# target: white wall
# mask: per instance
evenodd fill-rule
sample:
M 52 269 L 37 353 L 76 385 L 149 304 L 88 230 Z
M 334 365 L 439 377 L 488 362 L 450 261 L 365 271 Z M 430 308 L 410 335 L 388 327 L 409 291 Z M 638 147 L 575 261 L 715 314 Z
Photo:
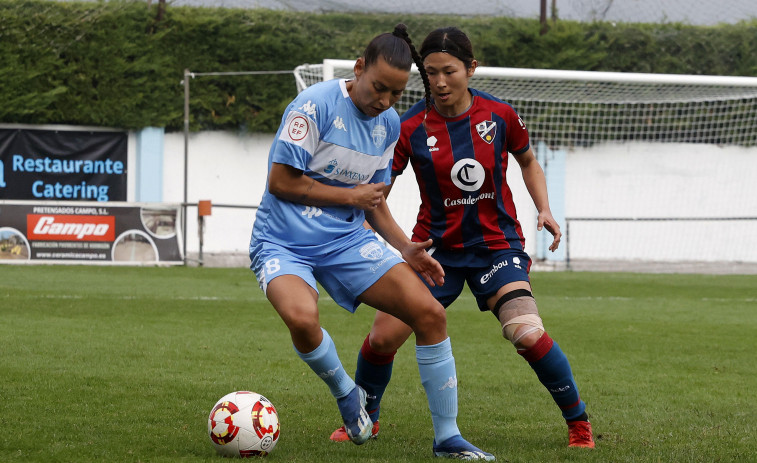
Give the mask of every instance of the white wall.
M 565 216 L 570 217 L 697 217 L 757 216 L 757 149 L 686 144 L 644 144 L 600 145 L 591 148 L 567 150 L 565 173 Z M 571 223 L 570 259 L 618 259 L 728 261 L 757 262 L 757 221 L 743 222 Z M 188 203 L 209 199 L 215 204 L 258 205 L 265 187 L 268 152 L 273 139 L 273 134 L 234 134 L 223 131 L 190 134 Z M 204 252 L 246 254 L 255 210 L 216 208 L 206 220 Z M 184 141 L 182 132 L 165 135 L 163 202 L 183 202 Z M 417 213 L 419 200 L 414 177 L 410 171 L 400 177 L 389 199 L 389 204 L 399 224 L 410 234 Z M 533 255 L 536 242 L 536 211 L 521 179 L 517 162 L 511 161 L 508 176 L 527 241 L 527 252 Z M 199 250 L 196 209 L 189 208 L 187 252 L 191 255 Z
M 757 217 L 757 149 L 695 144 L 668 144 L 638 143 L 631 145 L 608 144 L 568 151 L 566 166 L 566 205 L 568 217 L 652 217 L 659 218 L 682 217 Z M 579 223 L 571 224 L 570 248 L 571 258 L 670 261 L 676 260 L 757 262 L 757 221 L 707 222 L 696 221 L 676 222 L 627 222 Z
M 222 204 L 254 206 L 258 205 L 264 191 L 266 179 L 268 150 L 273 139 L 273 134 L 236 134 L 225 132 L 190 133 L 188 148 L 188 170 L 187 197 L 188 203 L 195 203 L 201 200 L 210 200 L 215 204 Z M 247 253 L 255 210 L 249 209 L 236 209 L 213 207 L 211 216 L 206 218 L 203 251 L 210 253 Z M 164 140 L 164 167 L 163 202 L 181 202 L 184 196 L 184 133 L 168 133 Z M 187 227 L 187 254 L 197 253 L 199 249 L 197 208 L 188 208 Z

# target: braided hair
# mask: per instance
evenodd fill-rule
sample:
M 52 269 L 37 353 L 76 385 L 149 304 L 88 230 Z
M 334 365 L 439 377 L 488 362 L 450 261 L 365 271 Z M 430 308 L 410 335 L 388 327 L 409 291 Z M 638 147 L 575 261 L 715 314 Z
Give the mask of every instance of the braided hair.
M 393 34 L 398 37 L 402 38 L 406 42 L 410 49 L 412 58 L 416 65 L 420 74 L 424 87 L 424 94 L 426 109 L 426 114 L 430 111 L 432 106 L 430 90 L 430 83 L 423 64 L 423 60 L 409 37 L 407 33 L 407 27 L 401 23 L 395 26 Z

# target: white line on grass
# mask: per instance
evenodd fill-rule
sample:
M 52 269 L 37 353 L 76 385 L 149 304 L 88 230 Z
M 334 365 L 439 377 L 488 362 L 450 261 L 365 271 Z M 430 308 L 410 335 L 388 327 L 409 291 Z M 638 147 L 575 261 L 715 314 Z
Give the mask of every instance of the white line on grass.
M 244 300 L 250 300 L 254 301 L 265 300 L 265 297 L 253 297 L 248 299 L 244 299 L 228 297 L 206 296 L 178 296 L 169 298 L 174 300 L 197 301 L 221 301 Z M 44 294 L 42 295 L 24 295 L 23 299 L 32 299 L 36 298 L 41 299 L 83 299 L 97 297 L 104 297 L 107 295 L 94 295 L 90 296 L 59 294 Z M 111 299 L 118 300 L 134 300 L 151 299 L 156 298 L 151 296 L 139 296 L 123 295 L 121 296 L 107 296 Z M 11 297 L 11 294 L 3 294 L 2 297 Z
M 168 297 L 173 300 L 196 301 L 235 301 L 239 300 L 260 301 L 268 301 L 263 293 L 260 294 L 252 297 L 246 298 L 221 297 L 215 296 L 182 296 Z M 94 295 L 90 296 L 61 294 L 43 294 L 41 295 L 23 295 L 24 299 L 32 299 L 36 298 L 41 299 L 82 299 L 96 297 L 104 297 L 107 295 Z M 139 296 L 123 295 L 121 296 L 109 296 L 110 299 L 119 300 L 133 300 L 152 299 L 157 297 L 147 296 Z M 322 293 L 319 297 L 319 301 L 334 301 L 327 293 Z M 0 297 L 8 298 L 12 295 L 7 293 L 0 295 Z

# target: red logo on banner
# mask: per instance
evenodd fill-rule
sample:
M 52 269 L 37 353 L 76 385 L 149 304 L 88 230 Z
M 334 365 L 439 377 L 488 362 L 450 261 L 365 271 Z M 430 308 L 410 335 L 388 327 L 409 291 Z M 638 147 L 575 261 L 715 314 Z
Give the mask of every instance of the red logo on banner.
M 29 240 L 46 241 L 113 241 L 115 237 L 115 216 L 63 215 L 46 215 L 28 214 L 27 219 L 27 236 Z

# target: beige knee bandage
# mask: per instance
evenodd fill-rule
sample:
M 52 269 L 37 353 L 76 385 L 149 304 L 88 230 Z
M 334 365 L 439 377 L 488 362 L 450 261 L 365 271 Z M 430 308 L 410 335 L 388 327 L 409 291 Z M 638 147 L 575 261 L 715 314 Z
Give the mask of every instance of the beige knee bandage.
M 502 305 L 498 315 L 500 321 L 502 326 L 502 333 L 504 337 L 516 345 L 518 341 L 528 334 L 537 331 L 544 332 L 544 328 L 533 297 L 527 296 L 523 296 L 509 300 Z
M 503 327 L 503 336 L 512 342 L 512 344 L 517 346 L 518 342 L 525 336 L 531 333 L 539 331 L 539 335 L 544 332 L 543 324 L 541 319 L 538 315 L 532 314 L 528 314 L 517 317 L 507 322 Z

